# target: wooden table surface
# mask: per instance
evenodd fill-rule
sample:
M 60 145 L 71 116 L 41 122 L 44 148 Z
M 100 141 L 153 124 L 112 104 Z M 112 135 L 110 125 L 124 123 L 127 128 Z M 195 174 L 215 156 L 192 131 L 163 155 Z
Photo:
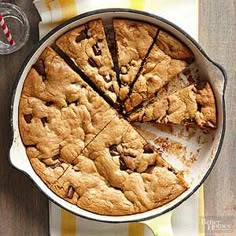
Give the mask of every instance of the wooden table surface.
M 199 8 L 199 40 L 201 44 L 210 57 L 224 66 L 228 75 L 228 82 L 226 94 L 227 114 L 227 131 L 223 147 L 218 162 L 206 182 L 205 187 L 205 215 L 214 220 L 218 217 L 233 227 L 232 222 L 236 222 L 236 162 L 235 158 L 236 144 L 236 91 L 236 62 L 236 0 L 201 0 Z M 15 0 L 10 2 L 15 3 L 25 11 L 29 19 L 31 27 L 30 37 L 27 45 L 17 52 L 11 55 L 5 56 L 0 56 L 0 161 L 0 235 L 13 236 L 26 235 L 41 236 L 48 235 L 48 200 L 32 183 L 29 179 L 10 165 L 8 158 L 8 153 L 10 136 L 9 127 L 9 115 L 11 96 L 13 85 L 15 81 L 17 73 L 23 61 L 31 49 L 38 40 L 38 28 L 39 16 L 31 1 Z M 216 235 L 229 235 L 221 233 Z

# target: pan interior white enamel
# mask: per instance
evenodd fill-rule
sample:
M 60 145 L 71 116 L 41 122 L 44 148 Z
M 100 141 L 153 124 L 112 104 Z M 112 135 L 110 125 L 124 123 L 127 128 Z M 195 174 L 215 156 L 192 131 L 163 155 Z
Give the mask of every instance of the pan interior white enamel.
M 16 91 L 13 106 L 13 115 L 12 120 L 13 124 L 14 136 L 13 143 L 10 152 L 10 158 L 12 163 L 15 167 L 29 175 L 39 188 L 55 202 L 67 209 L 78 215 L 102 221 L 116 222 L 133 221 L 142 220 L 145 218 L 154 216 L 162 213 L 175 206 L 192 193 L 192 192 L 201 182 L 211 166 L 214 160 L 216 152 L 218 148 L 222 132 L 223 116 L 223 107 L 222 98 L 224 78 L 222 72 L 204 57 L 197 47 L 187 37 L 172 26 L 160 20 L 153 17 L 131 12 L 117 12 L 96 13 L 74 21 L 60 29 L 45 40 L 32 56 L 25 67 L 21 75 Z M 70 29 L 93 19 L 102 18 L 108 25 L 114 17 L 121 17 L 139 20 L 146 21 L 159 26 L 169 31 L 179 38 L 190 47 L 194 54 L 201 75 L 210 81 L 214 91 L 217 103 L 218 115 L 218 129 L 207 134 L 202 134 L 200 130 L 196 133 L 188 140 L 184 136 L 180 137 L 178 134 L 178 128 L 174 128 L 176 134 L 171 134 L 154 129 L 152 125 L 145 125 L 145 129 L 155 133 L 159 136 L 167 137 L 172 140 L 182 143 L 190 150 L 194 152 L 198 152 L 197 159 L 189 170 L 188 178 L 191 183 L 191 187 L 183 194 L 171 202 L 159 208 L 147 212 L 134 215 L 117 217 L 113 216 L 102 216 L 81 209 L 65 201 L 50 191 L 33 170 L 26 155 L 25 149 L 22 143 L 19 132 L 18 123 L 18 106 L 23 83 L 30 68 L 35 62 L 47 45 L 51 45 L 58 37 Z M 203 138 L 206 142 L 198 142 L 199 136 Z

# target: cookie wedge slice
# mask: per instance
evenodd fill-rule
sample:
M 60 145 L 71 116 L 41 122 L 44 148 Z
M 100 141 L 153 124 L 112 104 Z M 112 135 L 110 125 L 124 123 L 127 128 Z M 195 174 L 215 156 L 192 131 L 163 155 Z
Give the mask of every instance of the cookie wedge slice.
M 190 126 L 202 127 L 200 128 L 208 127 L 215 128 L 217 124 L 216 115 L 216 104 L 213 92 L 209 83 L 207 82 L 203 82 L 197 86 L 191 85 L 187 87 L 161 99 L 155 98 L 153 102 L 138 110 L 130 114 L 129 119 L 131 121 L 136 121 L 145 122 L 149 121 L 166 124 L 169 123 Z
M 115 117 L 84 150 L 80 156 L 73 163 L 74 167 L 69 169 L 65 173 L 51 189 L 64 199 L 73 203 L 86 210 L 100 214 L 109 215 L 127 215 L 146 211 L 160 206 L 170 201 L 178 196 L 187 189 L 187 185 L 180 173 L 176 174 L 172 167 L 163 160 L 158 152 L 156 152 L 150 144 L 146 142 L 142 136 L 125 120 Z
M 71 69 L 59 55 L 52 49 L 48 46 L 30 70 L 24 83 L 19 106 L 19 123 L 20 133 L 28 155 L 31 158 L 37 158 L 41 160 L 45 160 L 49 158 L 58 159 L 62 159 L 66 162 L 69 162 L 79 155 L 86 145 L 115 117 L 116 113 L 88 84 L 84 82 L 78 74 Z
M 136 107 L 146 101 L 156 96 L 156 93 L 179 73 L 184 70 L 193 59 L 193 55 L 191 51 L 181 42 L 166 32 L 160 30 L 156 41 L 147 57 L 141 72 L 134 84 L 132 91 L 130 95 L 125 102 L 124 107 L 126 112 L 128 113 Z
M 109 50 L 104 30 L 104 27 L 101 19 L 97 19 L 89 22 L 85 24 L 73 29 L 62 36 L 56 41 L 56 45 L 67 55 L 71 58 L 79 69 L 92 81 L 95 86 L 105 94 L 112 102 L 116 102 L 117 98 L 117 94 L 119 94 L 119 87 L 116 76 L 116 72 L 114 70 L 114 66 L 110 51 Z
M 149 49 L 153 42 L 158 30 L 158 28 L 152 25 L 143 22 L 125 19 L 114 19 L 113 24 L 115 35 L 117 50 L 118 62 L 120 74 L 119 77 L 121 85 L 120 95 L 120 99 L 123 101 L 126 97 L 129 92 L 130 86 L 135 79 L 140 69 L 142 63 L 147 54 Z

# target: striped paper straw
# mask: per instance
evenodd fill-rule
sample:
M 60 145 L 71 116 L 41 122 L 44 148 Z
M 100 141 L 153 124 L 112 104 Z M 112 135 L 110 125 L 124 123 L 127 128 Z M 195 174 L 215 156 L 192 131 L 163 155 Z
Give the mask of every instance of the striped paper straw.
M 0 22 L 1 28 L 2 28 L 5 35 L 9 44 L 10 44 L 12 47 L 15 43 L 10 32 L 10 31 L 7 26 L 3 17 L 1 13 L 0 14 Z

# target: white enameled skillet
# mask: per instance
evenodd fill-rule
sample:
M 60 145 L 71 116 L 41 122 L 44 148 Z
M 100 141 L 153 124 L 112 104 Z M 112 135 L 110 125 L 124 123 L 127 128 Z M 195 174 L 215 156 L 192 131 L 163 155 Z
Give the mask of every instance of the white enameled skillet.
M 105 9 L 90 12 L 80 15 L 69 20 L 57 27 L 46 35 L 34 48 L 23 64 L 18 76 L 13 93 L 11 107 L 11 119 L 12 137 L 10 150 L 9 154 L 12 165 L 19 170 L 31 178 L 40 190 L 53 202 L 77 215 L 90 219 L 106 222 L 122 222 L 143 221 L 163 214 L 177 207 L 194 193 L 206 179 L 210 173 L 219 155 L 225 132 L 225 108 L 224 95 L 226 83 L 226 74 L 223 68 L 209 58 L 198 43 L 180 28 L 168 21 L 155 15 L 140 11 L 125 9 Z M 214 135 L 214 139 L 210 140 L 200 153 L 198 159 L 194 164 L 191 171 L 192 183 L 190 188 L 185 192 L 174 200 L 163 206 L 143 213 L 125 216 L 111 216 L 101 215 L 89 212 L 69 203 L 56 195 L 48 188 L 34 171 L 31 166 L 27 156 L 20 136 L 18 124 L 18 108 L 22 87 L 27 74 L 31 67 L 36 61 L 46 46 L 50 45 L 61 35 L 73 28 L 94 19 L 101 18 L 109 25 L 112 19 L 117 17 L 144 21 L 158 26 L 170 32 L 185 43 L 193 51 L 201 76 L 204 76 L 211 84 L 213 88 L 217 104 L 217 113 L 218 123 Z

